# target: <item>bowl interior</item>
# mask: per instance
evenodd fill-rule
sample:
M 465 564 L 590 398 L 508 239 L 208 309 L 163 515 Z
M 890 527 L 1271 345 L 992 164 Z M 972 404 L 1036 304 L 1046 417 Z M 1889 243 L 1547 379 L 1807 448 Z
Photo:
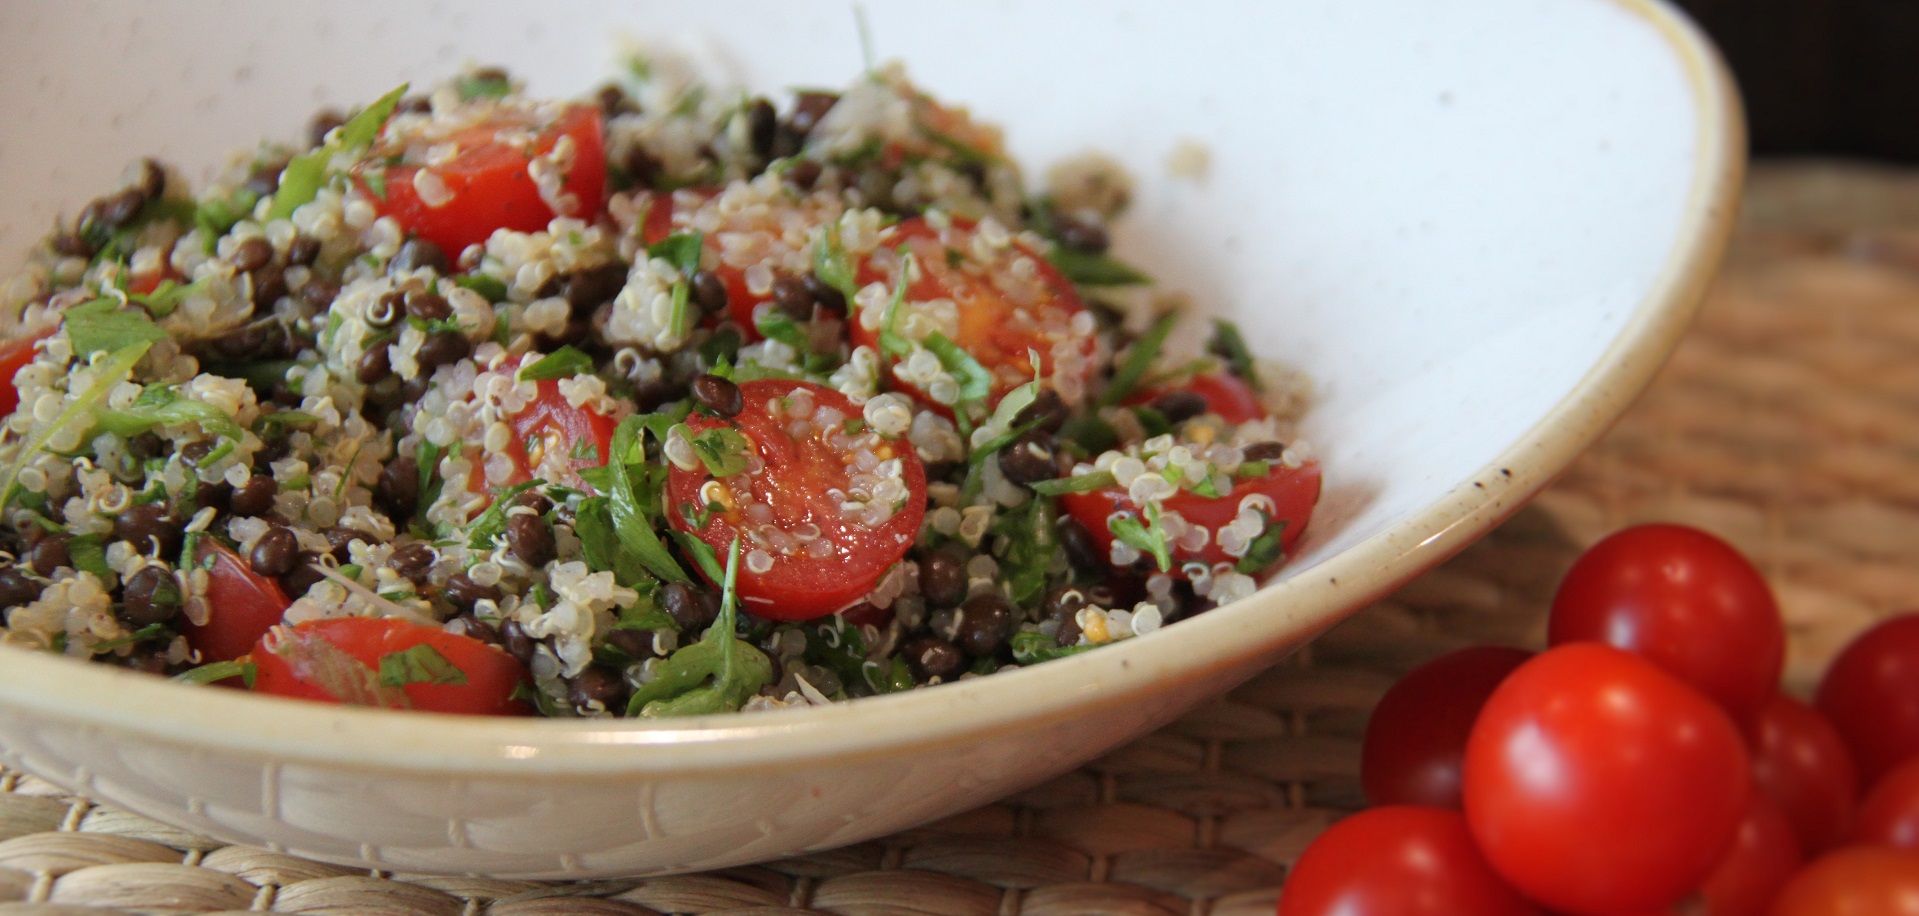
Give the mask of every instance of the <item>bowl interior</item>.
M 1152 677 L 1185 677 L 1235 653 L 1274 657 L 1510 512 L 1616 415 L 1672 345 L 1719 245 L 1737 162 L 1737 108 L 1699 40 L 1660 7 L 1603 0 L 1492 0 L 1468 5 L 1399 0 L 1178 4 L 872 4 L 865 12 L 876 57 L 903 59 L 922 87 L 1002 124 L 1032 180 L 1054 159 L 1093 149 L 1111 154 L 1135 174 L 1138 194 L 1116 249 L 1208 312 L 1237 319 L 1258 353 L 1297 365 L 1317 381 L 1319 398 L 1306 430 L 1327 467 L 1328 495 L 1299 554 L 1262 595 L 1137 642 L 1008 676 L 1060 687 L 1055 713 L 1123 680 L 1127 661 L 1151 662 Z M 467 61 L 505 64 L 540 93 L 587 92 L 610 72 L 621 33 L 681 49 L 720 77 L 762 91 L 843 84 L 862 69 L 861 32 L 847 7 L 766 2 L 711 4 L 647 2 L 548 4 L 233 3 L 153 9 L 89 3 L 27 5 L 0 36 L 0 121 L 31 127 L 0 141 L 0 265 L 111 182 L 131 157 L 151 152 L 198 174 L 262 136 L 294 138 L 318 106 L 353 107 L 404 80 L 430 83 Z M 227 742 L 224 717 L 243 715 L 278 752 L 350 759 L 359 751 L 319 748 L 310 728 L 368 728 L 396 736 L 381 760 L 450 762 L 457 751 L 513 743 L 485 724 L 425 721 L 220 695 L 202 701 L 158 684 L 132 691 L 104 672 L 74 672 L 62 694 L 70 714 Z M 917 720 L 936 707 L 945 719 L 890 734 L 922 734 L 1020 715 L 1022 687 L 987 680 L 872 703 L 873 710 Z M 813 721 L 851 745 L 883 746 L 862 715 L 834 710 L 700 725 L 658 743 L 773 742 Z M 591 730 L 544 722 L 519 743 L 631 744 L 635 725 Z M 0 670 L 0 701 L 34 695 L 40 667 Z M 89 704 L 114 695 L 113 713 Z M 1198 174 L 1169 165 L 1200 160 Z

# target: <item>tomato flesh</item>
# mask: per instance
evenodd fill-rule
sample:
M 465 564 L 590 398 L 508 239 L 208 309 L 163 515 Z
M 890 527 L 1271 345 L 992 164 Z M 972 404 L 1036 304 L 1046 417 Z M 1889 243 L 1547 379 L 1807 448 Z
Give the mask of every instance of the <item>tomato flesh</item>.
M 532 711 L 512 694 L 529 678 L 525 667 L 506 652 L 474 638 L 394 618 L 339 618 L 309 621 L 275 630 L 263 637 L 248 657 L 256 667 L 254 692 L 325 702 L 477 715 L 526 715 Z M 378 681 L 383 658 L 426 645 L 458 675 L 386 686 Z
M 1375 805 L 1409 804 L 1456 809 L 1460 807 L 1461 766 L 1468 737 L 1485 701 L 1513 670 L 1533 656 L 1528 650 L 1481 645 L 1449 653 L 1424 664 L 1398 681 L 1377 703 L 1368 722 L 1362 748 L 1361 779 L 1368 800 Z
M 605 465 L 609 457 L 611 441 L 618 424 L 612 419 L 588 407 L 572 405 L 561 392 L 559 380 L 540 380 L 536 398 L 507 421 L 515 436 L 506 451 L 514 461 L 514 470 L 506 485 L 524 483 L 543 473 L 552 475 L 548 481 L 590 491 L 579 475 L 578 471 Z M 553 456 L 559 454 L 566 456 L 555 466 Z
M 983 242 L 976 224 L 954 218 L 948 230 L 937 229 L 922 216 L 903 220 L 881 235 L 881 247 L 859 261 L 855 282 L 862 288 L 877 281 L 890 291 L 898 287 L 901 262 L 895 249 L 905 245 L 917 265 L 916 279 L 909 283 L 895 325 L 910 340 L 922 341 L 931 334 L 914 319 L 925 321 L 928 328 L 943 322 L 929 305 L 943 300 L 953 305 L 944 334 L 992 375 L 989 407 L 1010 390 L 1033 379 L 1032 356 L 1038 357 L 1041 375 L 1071 404 L 1080 401 L 1093 375 L 1096 344 L 1090 318 L 1074 320 L 1087 311 L 1072 284 L 1044 258 L 1013 239 L 998 247 Z M 878 348 L 884 310 L 863 310 L 849 325 L 853 343 Z M 894 384 L 922 402 L 950 416 L 952 406 L 897 378 Z M 889 372 L 897 368 L 898 357 L 888 356 Z M 1030 261 L 1031 269 L 1015 266 Z
M 1548 636 L 1550 646 L 1581 641 L 1603 642 L 1641 655 L 1720 702 L 1739 724 L 1749 725 L 1774 695 L 1784 664 L 1785 632 L 1776 602 L 1764 578 L 1739 551 L 1708 533 L 1681 525 L 1655 524 L 1625 529 L 1604 539 L 1582 554 L 1565 576 L 1553 600 Z
M 208 572 L 206 595 L 208 618 L 204 625 L 196 625 L 182 618 L 181 631 L 203 662 L 228 661 L 246 655 L 271 628 L 280 623 L 291 602 L 276 580 L 255 573 L 243 559 L 214 538 L 202 536 L 197 542 L 193 559 Z
M 12 414 L 19 404 L 19 394 L 14 384 L 14 379 L 18 372 L 32 361 L 39 341 L 45 339 L 52 332 L 45 332 L 32 337 L 10 341 L 0 346 L 0 419 Z
M 747 469 L 718 479 L 704 466 L 672 467 L 668 483 L 668 515 L 675 528 L 696 535 L 723 557 L 737 535 L 741 540 L 743 561 L 736 586 L 743 606 L 753 614 L 779 620 L 809 620 L 847 607 L 866 597 L 911 547 L 925 513 L 926 484 L 923 466 L 909 443 L 885 440 L 868 430 L 847 433 L 847 421 L 861 417 L 859 409 L 836 390 L 808 382 L 765 379 L 740 384 L 744 410 L 729 420 L 696 414 L 686 424 L 694 434 L 731 427 L 745 437 L 750 455 Z
M 1740 733 L 1718 705 L 1641 657 L 1602 644 L 1578 643 L 1551 649 L 1516 669 L 1490 696 L 1468 740 L 1464 769 L 1464 809 L 1473 834 L 1492 865 L 1526 895 L 1557 911 L 1595 916 L 1668 907 L 1699 886 L 1727 850 L 1750 797 L 1749 763 Z
M 1198 549 L 1173 548 L 1171 574 L 1188 579 L 1187 564 L 1198 563 L 1210 568 L 1219 563 L 1237 564 L 1240 560 L 1231 556 L 1218 544 L 1217 531 L 1237 519 L 1242 501 L 1260 495 L 1271 501 L 1270 523 L 1284 526 L 1281 535 L 1282 557 L 1252 575 L 1262 575 L 1278 567 L 1304 532 L 1320 494 L 1323 480 L 1318 462 L 1309 460 L 1295 469 L 1276 464 L 1265 476 L 1235 480 L 1229 493 L 1209 498 L 1183 489 L 1161 501 L 1162 518 L 1174 511 L 1190 525 L 1203 527 L 1209 532 L 1205 546 Z M 1140 509 L 1126 492 L 1114 486 L 1083 493 L 1060 495 L 1061 508 L 1087 528 L 1102 556 L 1109 556 L 1115 539 L 1108 522 L 1116 513 L 1140 517 Z
M 1472 841 L 1462 817 L 1454 810 L 1392 805 L 1363 811 L 1333 825 L 1306 848 L 1289 874 L 1280 899 L 1278 916 L 1528 916 L 1542 912 L 1493 872 Z
M 530 233 L 545 228 L 554 217 L 564 215 L 591 222 L 602 212 L 606 170 L 602 115 L 596 106 L 575 103 L 546 120 L 538 111 L 502 108 L 445 136 L 387 136 L 355 169 L 356 182 L 382 215 L 392 217 L 408 232 L 435 244 L 453 261 L 470 245 L 482 244 L 499 228 Z M 573 161 L 565 173 L 562 193 L 565 212 L 555 212 L 528 171 L 532 158 L 551 154 L 564 138 L 572 141 Z M 430 148 L 457 148 L 449 161 L 427 164 L 416 161 Z M 444 201 L 429 202 L 418 189 L 436 181 L 444 186 Z M 517 135 L 530 136 L 530 142 L 519 144 L 502 139 Z M 422 170 L 431 171 L 428 179 L 417 178 Z M 396 156 L 403 161 L 388 164 Z

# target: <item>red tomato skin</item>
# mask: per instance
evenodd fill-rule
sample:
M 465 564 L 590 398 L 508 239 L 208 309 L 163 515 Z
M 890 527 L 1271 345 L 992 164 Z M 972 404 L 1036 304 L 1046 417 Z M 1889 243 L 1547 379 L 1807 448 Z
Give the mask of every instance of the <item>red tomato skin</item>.
M 1719 706 L 1639 656 L 1603 644 L 1581 643 L 1551 649 L 1516 669 L 1489 698 L 1468 740 L 1464 770 L 1464 810 L 1474 836 L 1494 868 L 1529 897 L 1555 910 L 1591 916 L 1668 907 L 1701 884 L 1729 846 L 1750 793 L 1749 762 L 1739 732 Z
M 783 556 L 766 575 L 742 567 L 736 587 L 743 607 L 755 615 L 777 620 L 811 620 L 845 608 L 868 596 L 887 570 L 903 558 L 917 534 L 925 513 L 926 485 L 924 469 L 912 446 L 902 438 L 891 443 L 909 493 L 905 505 L 877 529 L 840 527 L 839 516 L 822 505 L 804 515 L 839 547 L 836 555 L 822 559 Z M 816 405 L 834 407 L 850 418 L 861 414 L 844 395 L 832 389 L 809 382 L 765 379 L 740 383 L 744 408 L 731 422 L 699 414 L 688 419 L 688 426 L 696 432 L 732 424 L 745 434 L 767 466 L 768 479 L 782 469 L 801 478 L 816 472 L 809 462 L 820 452 L 792 448 L 792 442 L 770 411 L 769 404 L 801 387 L 810 391 Z M 712 478 L 703 467 L 690 472 L 674 466 L 670 471 L 667 488 L 669 503 L 667 515 L 676 529 L 696 535 L 723 559 L 739 529 L 727 513 L 716 513 L 696 532 L 677 507 L 702 504 L 699 491 Z M 776 499 L 781 505 L 810 505 L 837 481 L 822 483 L 810 478 L 803 480 L 778 480 Z M 742 557 L 752 547 L 743 540 Z
M 363 177 L 359 184 L 382 215 L 391 216 L 407 231 L 438 246 L 452 262 L 470 245 L 482 244 L 498 229 L 530 232 L 544 229 L 556 214 L 539 195 L 539 190 L 527 171 L 527 157 L 522 151 L 484 141 L 493 128 L 477 127 L 478 137 L 462 143 L 464 149 L 452 163 L 434 168 L 452 196 L 442 207 L 427 206 L 414 187 L 414 175 L 421 167 L 404 165 L 385 167 L 384 200 L 367 187 Z M 596 106 L 574 105 L 541 132 L 533 150 L 542 155 L 551 151 L 561 136 L 572 136 L 577 151 L 564 188 L 579 199 L 579 209 L 570 215 L 590 223 L 598 217 L 604 207 L 605 157 L 602 115 Z
M 1589 548 L 1566 574 L 1554 599 L 1547 632 L 1549 645 L 1588 641 L 1606 643 L 1644 656 L 1722 704 L 1744 728 L 1774 694 L 1784 665 L 1785 630 L 1770 588 L 1752 564 L 1733 547 L 1703 531 L 1679 525 L 1655 524 L 1623 529 Z
M 1144 389 L 1127 398 L 1124 403 L 1128 406 L 1144 406 L 1161 396 L 1176 391 L 1189 391 L 1199 395 L 1207 404 L 1207 412 L 1216 414 L 1229 423 L 1238 424 L 1271 417 L 1270 412 L 1249 384 L 1237 376 L 1224 372 L 1208 372 L 1194 375 L 1183 384 L 1170 388 Z
M 1389 806 L 1365 810 L 1333 825 L 1306 848 L 1289 874 L 1278 905 L 1278 916 L 1528 916 L 1542 913 L 1493 872 L 1475 846 L 1463 819 L 1457 811 L 1411 806 Z
M 1833 724 L 1817 709 L 1780 693 L 1762 710 L 1754 729 L 1753 774 L 1757 788 L 1777 802 L 1794 828 L 1802 850 L 1814 855 L 1840 844 L 1847 835 L 1859 794 L 1858 776 L 1849 751 Z
M 465 684 L 413 683 L 401 687 L 412 710 L 473 715 L 528 715 L 532 710 L 524 703 L 511 697 L 517 687 L 528 680 L 526 668 L 506 652 L 471 637 L 394 618 L 336 618 L 303 622 L 294 627 L 305 635 L 325 640 L 376 672 L 382 656 L 427 644 L 465 675 Z M 342 701 L 319 685 L 303 677 L 296 664 L 269 648 L 264 637 L 248 656 L 256 667 L 254 692 L 337 704 Z
M 1830 852 L 1801 869 L 1777 896 L 1770 916 L 1919 916 L 1919 852 L 1885 847 L 1849 847 Z
M 1273 501 L 1278 521 L 1287 525 L 1281 535 L 1282 559 L 1257 573 L 1261 576 L 1279 567 L 1305 531 L 1322 489 L 1322 473 L 1317 461 L 1309 461 L 1295 469 L 1275 467 L 1266 477 L 1234 480 L 1232 491 L 1223 496 L 1209 498 L 1184 490 L 1163 500 L 1161 510 L 1176 511 L 1190 523 L 1206 526 L 1216 534 L 1205 547 L 1196 552 L 1173 549 L 1171 574 L 1184 579 L 1183 564 L 1199 561 L 1209 566 L 1222 562 L 1237 562 L 1217 544 L 1216 531 L 1236 519 L 1240 502 L 1249 494 L 1264 494 Z M 1109 556 L 1114 537 L 1107 521 L 1116 512 L 1129 512 L 1138 517 L 1139 509 L 1125 493 L 1114 486 L 1096 491 L 1059 496 L 1060 507 L 1087 528 L 1102 556 Z
M 1526 650 L 1493 646 L 1479 646 L 1458 650 L 1429 661 L 1400 679 L 1377 703 L 1368 722 L 1362 749 L 1361 779 L 1367 798 L 1372 805 L 1416 805 L 1460 809 L 1461 766 L 1467 739 L 1484 703 L 1507 675 L 1534 655 Z
M 0 346 L 0 420 L 12 414 L 19 404 L 19 394 L 14 385 L 14 379 L 18 372 L 31 362 L 37 351 L 37 343 L 51 335 L 51 330 L 28 338 L 9 341 Z
M 204 565 L 210 560 L 206 598 L 209 616 L 206 625 L 195 625 L 183 618 L 180 630 L 192 648 L 199 652 L 202 662 L 227 661 L 246 655 L 270 628 L 280 623 L 291 602 L 276 580 L 256 574 L 244 560 L 214 538 L 204 536 L 198 539 L 194 555 L 195 561 Z
M 926 256 L 940 246 L 940 232 L 919 216 L 899 222 L 884 244 L 891 249 L 905 244 L 918 253 L 919 278 L 907 286 L 907 299 L 917 302 L 948 298 L 959 304 L 959 326 L 953 339 L 995 377 L 987 403 L 989 408 L 1015 386 L 1000 375 L 1001 368 L 1012 368 L 1024 381 L 1032 378 L 1029 350 L 1038 355 L 1042 377 L 1054 378 L 1055 369 L 1051 343 L 1038 339 L 1018 321 L 1010 320 L 1020 308 L 989 282 L 950 266 L 943 257 Z M 1033 310 L 1055 313 L 1067 319 L 1086 310 L 1073 284 L 1044 257 L 1014 241 L 1013 245 L 1033 261 L 1038 278 L 1048 292 L 1047 301 Z M 897 282 L 866 259 L 857 264 L 855 282 L 860 289 L 876 281 L 893 290 Z M 852 343 L 879 349 L 879 329 L 867 329 L 856 314 L 847 321 Z M 951 406 L 938 403 L 914 386 L 894 380 L 893 386 L 945 416 L 952 417 Z M 1090 334 L 1080 347 L 1087 358 L 1080 382 L 1090 382 L 1096 368 L 1092 359 L 1098 344 Z M 970 232 L 975 224 L 957 218 L 951 223 L 956 229 Z M 885 357 L 889 379 L 895 357 Z
M 1860 635 L 1832 661 L 1819 687 L 1815 704 L 1832 722 L 1852 752 L 1863 785 L 1870 786 L 1898 764 L 1919 754 L 1919 613 L 1909 612 L 1887 619 Z
M 1919 758 L 1913 758 L 1882 777 L 1860 804 L 1853 839 L 1856 844 L 1890 846 L 1919 852 Z
M 1793 827 L 1779 807 L 1761 793 L 1755 792 L 1737 829 L 1731 846 L 1701 887 L 1700 894 L 1704 903 L 1703 916 L 1763 916 L 1780 890 L 1804 860 Z

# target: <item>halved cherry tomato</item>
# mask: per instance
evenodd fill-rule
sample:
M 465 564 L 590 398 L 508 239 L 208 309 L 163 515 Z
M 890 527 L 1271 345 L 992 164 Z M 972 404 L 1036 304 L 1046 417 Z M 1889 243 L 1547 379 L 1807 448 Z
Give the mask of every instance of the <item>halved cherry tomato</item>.
M 1884 774 L 1906 760 L 1919 755 L 1919 613 L 1906 613 L 1885 620 L 1857 637 L 1831 663 L 1818 688 L 1816 703 L 1843 736 L 1851 750 L 1863 785 L 1871 786 Z
M 1784 663 L 1785 639 L 1783 623 L 1771 590 L 1763 577 L 1741 553 L 1713 535 L 1682 525 L 1652 524 L 1625 529 L 1602 540 L 1581 555 L 1563 579 L 1553 601 L 1547 640 L 1552 645 L 1583 641 L 1604 642 L 1645 657 L 1721 703 L 1741 726 L 1749 726 L 1775 693 Z
M 723 556 L 736 536 L 742 538 L 742 564 L 737 586 L 742 603 L 752 614 L 780 620 L 809 620 L 849 606 L 870 594 L 883 575 L 905 555 L 919 529 L 925 511 L 926 483 L 922 464 L 909 443 L 885 440 L 867 429 L 847 432 L 847 420 L 860 418 L 860 410 L 836 390 L 808 382 L 765 379 L 740 384 L 744 409 L 729 421 L 697 414 L 686 423 L 694 435 L 730 428 L 743 435 L 748 445 L 747 469 L 718 479 L 704 466 L 670 469 L 667 515 L 676 529 L 694 534 Z
M 50 330 L 28 338 L 13 340 L 0 345 L 0 420 L 11 414 L 19 405 L 19 394 L 13 383 L 15 375 L 32 360 L 36 352 L 36 345 L 51 334 Z
M 1494 872 L 1476 848 L 1458 811 L 1391 805 L 1363 811 L 1337 823 L 1314 840 L 1300 856 L 1281 893 L 1278 916 L 1536 916 L 1541 912 Z
M 1124 400 L 1127 406 L 1145 406 L 1164 395 L 1179 391 L 1196 393 L 1205 403 L 1207 412 L 1217 415 L 1229 423 L 1237 424 L 1270 417 L 1271 413 L 1250 385 L 1238 376 L 1223 372 L 1207 372 L 1194 375 L 1182 383 L 1174 386 L 1143 389 Z
M 954 219 L 947 230 L 937 229 L 921 216 L 904 220 L 882 233 L 881 248 L 859 261 L 855 281 L 862 287 L 878 281 L 890 290 L 898 286 L 901 260 L 895 250 L 903 244 L 912 254 L 918 269 L 896 317 L 896 328 L 910 341 L 930 336 L 932 316 L 923 307 L 939 299 L 956 306 L 947 336 L 992 375 L 988 407 L 1016 386 L 1032 380 L 1031 354 L 1037 355 L 1042 375 L 1073 402 L 1093 376 L 1096 343 L 1090 324 L 1073 320 L 1086 310 L 1072 284 L 1043 257 L 1013 239 L 998 247 L 984 243 L 975 223 Z M 853 343 L 878 347 L 881 315 L 860 314 L 850 323 Z M 947 414 L 952 409 L 911 385 L 899 383 L 901 390 Z M 1061 356 L 1072 357 L 1066 377 L 1059 377 Z M 929 327 L 916 331 L 915 310 Z
M 1919 916 L 1919 852 L 1885 847 L 1851 847 L 1831 852 L 1798 871 L 1776 899 L 1771 916 Z
M 1638 656 L 1600 643 L 1575 643 L 1547 650 L 1511 673 L 1487 701 L 1467 743 L 1464 767 L 1464 809 L 1474 837 L 1494 868 L 1529 897 L 1559 911 L 1595 916 L 1669 907 L 1699 886 L 1728 849 L 1751 795 L 1749 762 L 1740 734 L 1722 708 L 1680 680 Z
M 410 233 L 434 243 L 453 261 L 470 245 L 481 244 L 498 228 L 526 232 L 543 229 L 557 214 L 592 221 L 602 212 L 606 170 L 602 117 L 599 107 L 576 103 L 554 113 L 544 108 L 497 107 L 478 120 L 441 135 L 385 135 L 354 170 L 356 182 L 382 215 L 391 216 Z M 528 169 L 532 159 L 552 153 L 563 138 L 570 139 L 574 158 L 565 173 L 562 194 L 570 207 L 559 213 L 542 196 Z M 446 199 L 437 206 L 422 197 L 419 184 L 443 183 Z M 455 148 L 449 161 L 428 163 L 423 160 L 428 149 Z M 432 175 L 415 181 L 423 169 Z
M 291 601 L 275 580 L 255 573 L 243 559 L 213 537 L 201 536 L 194 551 L 194 561 L 208 572 L 207 592 L 208 620 L 199 626 L 183 619 L 180 631 L 205 662 L 233 660 L 248 653 L 270 628 L 280 623 Z
M 775 298 L 771 284 L 756 294 L 747 282 L 745 269 L 727 261 L 717 238 L 721 234 L 756 247 L 762 263 L 788 265 L 772 272 L 768 284 L 804 279 L 810 272 L 810 265 L 795 264 L 806 249 L 794 243 L 816 235 L 822 227 L 838 219 L 844 208 L 836 201 L 801 196 L 788 207 L 732 206 L 720 188 L 692 188 L 666 192 L 640 192 L 634 204 L 645 209 L 640 228 L 642 241 L 649 246 L 698 225 L 707 229 L 703 241 L 704 269 L 719 279 L 726 289 L 725 315 L 737 325 L 747 343 L 761 340 L 755 313 Z
M 532 711 L 512 694 L 529 678 L 525 667 L 505 651 L 471 637 L 399 619 L 358 617 L 315 620 L 273 630 L 263 636 L 248 658 L 257 666 L 253 691 L 324 702 L 477 715 L 524 715 Z M 383 669 L 399 676 L 383 681 Z
M 590 408 L 571 404 L 561 392 L 558 379 L 537 381 L 539 393 L 536 398 L 506 422 L 515 436 L 505 452 L 514 460 L 514 473 L 505 481 L 506 485 L 520 484 L 540 475 L 552 483 L 590 490 L 577 474 L 581 470 L 605 465 L 609 457 L 611 440 L 618 423 Z
M 1758 789 L 1778 803 L 1794 827 L 1802 850 L 1813 856 L 1844 841 L 1848 832 L 1859 797 L 1859 779 L 1850 753 L 1836 729 L 1821 712 L 1793 698 L 1780 693 L 1761 711 L 1756 725 L 1753 749 L 1753 778 Z
M 1452 652 L 1429 661 L 1400 679 L 1377 703 L 1365 731 L 1360 769 L 1363 789 L 1373 805 L 1410 804 L 1456 809 L 1460 807 L 1461 767 L 1468 736 L 1487 698 L 1511 672 L 1534 655 L 1527 650 L 1495 646 L 1476 646 Z
M 1919 851 L 1919 758 L 1913 758 L 1881 778 L 1860 805 L 1853 838 L 1856 843 L 1871 845 L 1884 845 Z
M 1207 530 L 1207 545 L 1196 550 L 1173 548 L 1171 574 L 1185 578 L 1184 565 L 1196 562 L 1210 567 L 1221 562 L 1238 563 L 1240 559 L 1229 556 L 1218 544 L 1217 532 L 1237 519 L 1243 500 L 1260 495 L 1271 501 L 1270 524 L 1283 525 L 1281 536 L 1282 559 L 1303 534 L 1321 492 L 1321 471 L 1317 461 L 1309 461 L 1295 469 L 1276 464 L 1265 476 L 1234 480 L 1231 491 L 1218 497 L 1205 497 L 1184 489 L 1161 502 L 1162 517 L 1175 512 L 1187 523 Z M 1060 496 L 1061 507 L 1088 529 L 1102 556 L 1109 556 L 1114 537 L 1108 522 L 1117 513 L 1139 518 L 1140 510 L 1126 493 L 1115 486 L 1099 490 Z M 1279 566 L 1279 560 L 1252 574 L 1259 575 Z
M 1700 894 L 1705 906 L 1699 911 L 1710 916 L 1764 916 L 1769 905 L 1802 862 L 1803 857 L 1792 827 L 1783 812 L 1762 793 L 1754 793 L 1728 850 L 1701 887 Z

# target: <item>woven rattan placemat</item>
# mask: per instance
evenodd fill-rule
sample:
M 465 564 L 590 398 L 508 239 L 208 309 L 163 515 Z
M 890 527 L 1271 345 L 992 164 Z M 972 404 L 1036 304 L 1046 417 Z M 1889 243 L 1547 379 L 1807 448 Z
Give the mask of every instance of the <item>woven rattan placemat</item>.
M 1693 332 L 1645 396 L 1607 437 L 1532 505 L 1484 540 L 1245 686 L 1143 740 L 1034 790 L 927 827 L 831 853 L 702 875 L 566 884 L 364 873 L 218 843 L 72 797 L 30 776 L 0 772 L 0 915 L 256 911 L 343 914 L 939 914 L 1183 914 L 1229 916 L 1272 913 L 1288 863 L 1330 820 L 1359 805 L 1358 743 L 1369 708 L 1397 673 L 1438 652 L 1472 642 L 1535 643 L 1552 587 L 1579 547 L 1624 524 L 1655 519 L 1686 521 L 1720 533 L 1753 555 L 1777 588 L 1794 638 L 1788 679 L 1803 687 L 1841 643 L 1878 616 L 1919 602 L 1919 181 L 1919 176 L 1831 164 L 1764 167 L 1753 174 L 1744 224 L 1724 273 Z

